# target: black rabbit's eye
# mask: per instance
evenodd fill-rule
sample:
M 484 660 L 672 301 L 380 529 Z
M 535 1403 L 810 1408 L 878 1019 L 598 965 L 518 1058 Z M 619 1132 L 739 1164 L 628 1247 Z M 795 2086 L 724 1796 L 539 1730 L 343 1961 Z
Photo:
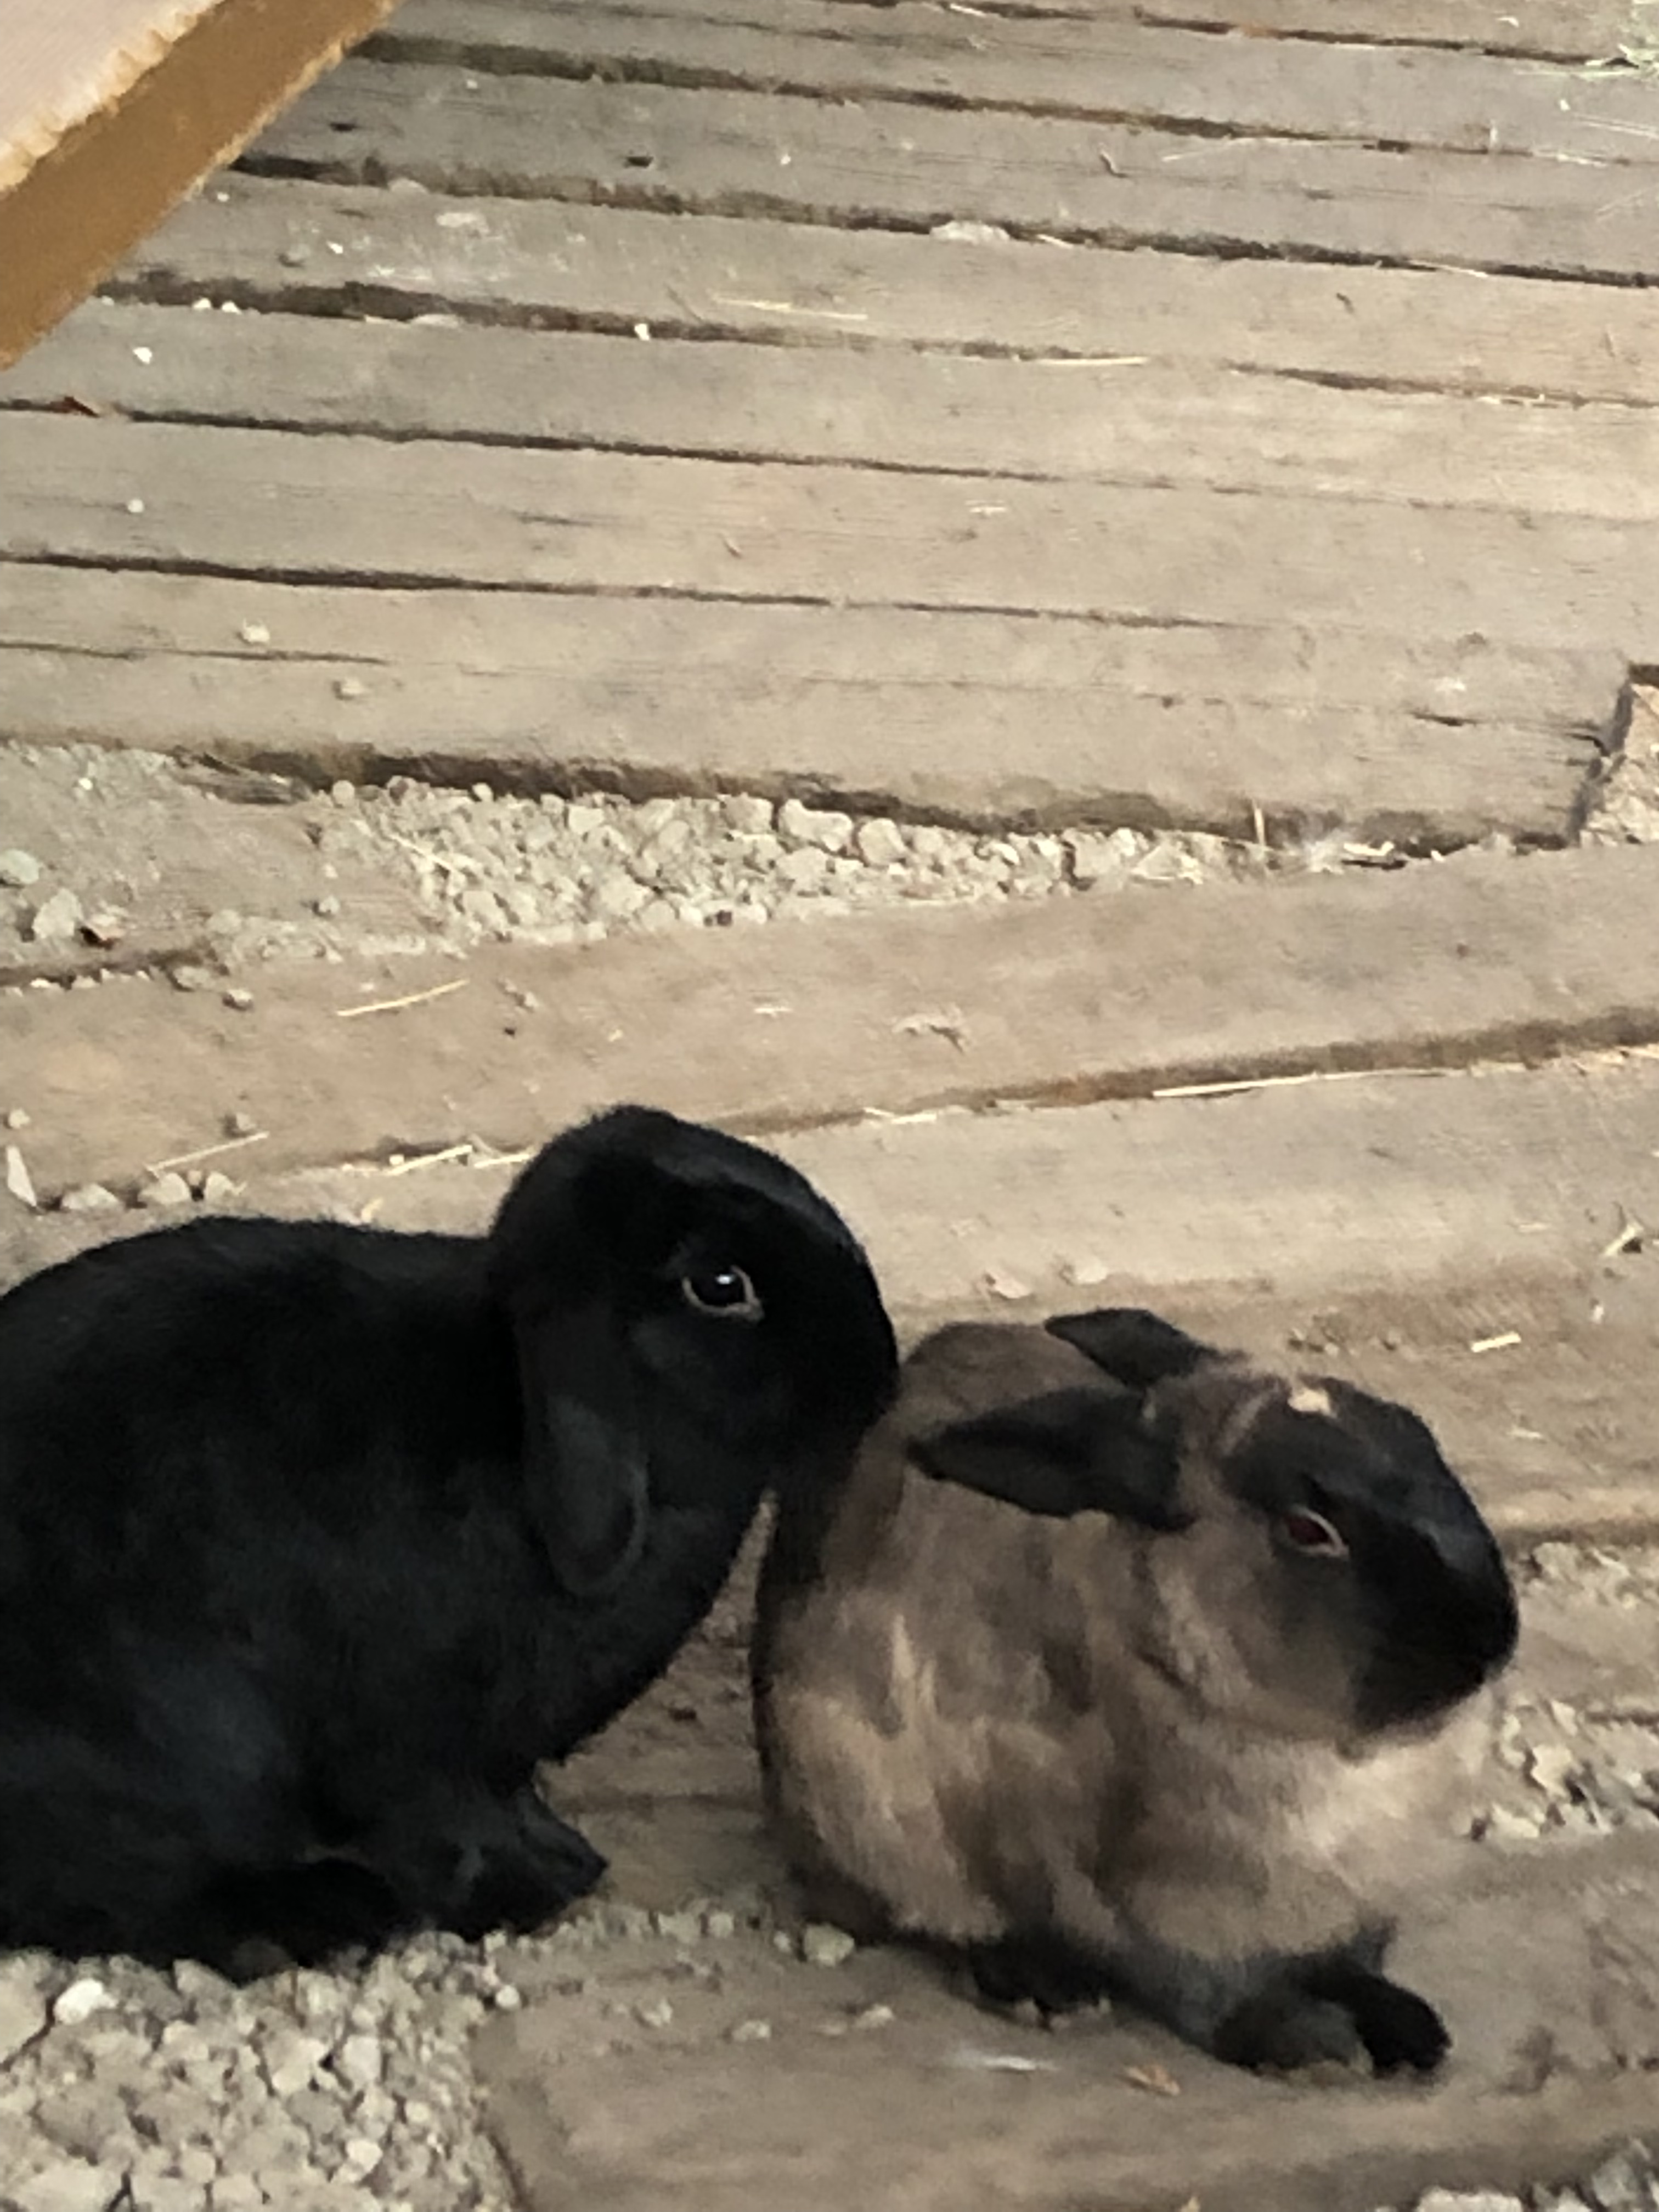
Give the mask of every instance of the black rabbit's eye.
M 741 1267 L 727 1267 L 692 1271 L 681 1279 L 681 1292 L 686 1303 L 696 1310 L 720 1318 L 757 1322 L 764 1310 L 750 1277 Z
M 1284 1536 L 1295 1548 L 1309 1555 L 1338 1559 L 1346 1556 L 1348 1547 L 1338 1529 L 1325 1516 L 1310 1509 L 1293 1509 L 1283 1516 L 1279 1525 Z

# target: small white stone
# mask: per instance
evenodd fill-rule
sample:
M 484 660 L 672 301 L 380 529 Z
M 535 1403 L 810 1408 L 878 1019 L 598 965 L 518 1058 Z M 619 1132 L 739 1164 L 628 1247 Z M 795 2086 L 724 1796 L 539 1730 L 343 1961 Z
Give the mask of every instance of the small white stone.
M 63 1990 L 53 2003 L 52 2011 L 54 2021 L 60 2025 L 76 2025 L 88 2019 L 96 2013 L 112 2008 L 115 2001 L 105 1984 L 95 1977 L 88 1976 L 76 1979 Z
M 263 646 L 270 643 L 271 634 L 268 626 L 261 623 L 247 622 L 240 625 L 239 634 L 242 641 L 252 646 Z
M 335 696 L 340 700 L 347 702 L 358 700 L 367 696 L 368 687 L 362 680 L 353 677 L 346 677 L 337 679 L 333 687 Z
M 45 2029 L 48 2018 L 46 2005 L 29 1969 L 22 1960 L 11 1960 L 0 1965 L 0 2068 Z
M 580 838 L 588 836 L 604 826 L 607 818 L 605 809 L 598 806 L 574 802 L 567 809 L 566 823 L 572 835 Z
M 362 2178 L 373 2172 L 380 2164 L 384 2153 L 381 2146 L 368 2137 L 360 2136 L 349 2138 L 344 2147 L 344 2163 L 355 2177 Z
M 1069 832 L 1062 842 L 1070 857 L 1072 880 L 1082 890 L 1123 880 L 1138 854 L 1133 848 L 1126 853 L 1116 832 L 1109 836 L 1085 831 Z
M 24 849 L 14 848 L 0 851 L 0 885 L 10 888 L 28 888 L 38 881 L 41 873 L 41 864 L 34 855 Z
M 1536 1785 L 1553 1799 L 1565 1796 L 1567 1783 L 1578 1761 L 1570 1746 L 1550 1744 L 1536 1747 L 1530 1755 L 1529 1765 L 1531 1778 Z
M 854 847 L 860 859 L 871 866 L 885 867 L 902 861 L 906 849 L 902 836 L 895 822 L 884 817 L 877 817 L 860 823 L 854 835 Z
M 651 895 L 645 887 L 625 875 L 604 878 L 593 892 L 591 903 L 595 915 L 605 920 L 623 921 L 631 919 L 650 902 Z
M 664 2028 L 672 2024 L 674 2016 L 672 2004 L 666 1998 L 660 1998 L 635 2007 L 635 2015 L 642 2025 L 655 2028 Z
M 146 1209 L 159 1210 L 189 1205 L 193 1195 L 185 1177 L 176 1170 L 168 1170 L 152 1178 L 140 1188 L 137 1194 L 137 1203 Z
M 730 2031 L 729 2040 L 734 2044 L 746 2044 L 770 2040 L 772 2034 L 772 2027 L 765 2019 L 753 2018 L 739 2021 Z
M 75 893 L 65 887 L 52 894 L 36 910 L 28 927 L 27 935 L 35 942 L 63 942 L 73 938 L 82 917 L 82 903 Z
M 73 1187 L 64 1191 L 58 1200 L 58 1211 L 72 1214 L 122 1210 L 122 1201 L 116 1194 L 100 1183 L 93 1182 Z
M 145 503 L 142 498 L 135 497 L 128 500 L 125 503 L 125 510 L 130 515 L 141 516 L 145 513 Z
M 380 2082 L 384 2070 L 384 2050 L 380 2036 L 371 2033 L 360 2033 L 348 2037 L 341 2046 L 335 2062 L 337 2073 L 350 2086 L 362 2091 Z
M 153 349 L 146 345 L 135 345 L 131 349 L 133 359 L 141 365 L 147 366 L 152 364 L 154 358 Z
M 319 2038 L 292 2032 L 273 2036 L 264 2052 L 265 2072 L 272 2091 L 280 2098 L 292 2097 L 311 2086 L 329 2051 L 329 2044 Z
M 104 2168 L 72 2158 L 58 2160 L 28 2177 L 9 2185 L 7 2202 L 19 2212 L 105 2212 L 121 2197 L 125 2176 L 121 2167 Z
M 775 811 L 773 802 L 761 797 L 746 794 L 728 794 L 720 801 L 720 813 L 729 828 L 740 834 L 753 836 L 769 832 L 774 827 Z
M 4 1147 L 4 1185 L 9 1194 L 20 1203 L 32 1210 L 37 1206 L 38 1200 L 27 1165 L 21 1149 L 13 1144 Z
M 263 2191 L 251 2175 L 223 2172 L 211 2182 L 209 2192 L 212 2212 L 258 2212 L 264 2202 Z
M 1488 1834 L 1498 1842 L 1534 1841 L 1541 1835 L 1542 1823 L 1533 1815 L 1516 1813 L 1504 1806 L 1492 1808 L 1487 1825 Z
M 856 1948 L 855 1939 L 848 1932 L 829 1923 L 810 1923 L 803 1929 L 800 1940 L 800 1954 L 805 1962 L 827 1967 L 839 1966 L 850 1958 Z
M 827 853 L 845 852 L 853 837 L 854 824 L 851 816 L 836 811 L 812 809 L 796 799 L 786 800 L 778 809 L 776 819 L 778 832 L 792 845 L 815 847 Z
M 1454 2192 L 1436 2188 L 1429 2191 L 1419 2200 L 1416 2212 L 1526 2212 L 1522 2199 L 1509 2194 L 1492 2191 Z

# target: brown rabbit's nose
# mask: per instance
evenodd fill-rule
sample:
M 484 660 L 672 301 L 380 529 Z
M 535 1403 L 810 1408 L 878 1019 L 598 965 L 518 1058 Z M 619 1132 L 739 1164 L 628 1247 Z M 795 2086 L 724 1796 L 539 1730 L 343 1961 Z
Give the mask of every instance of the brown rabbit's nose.
M 1390 1586 L 1388 1600 L 1376 1624 L 1376 1645 L 1361 1685 L 1359 1703 L 1364 1723 L 1376 1728 L 1403 1725 L 1450 1711 L 1498 1674 L 1514 1654 L 1520 1620 L 1513 1585 L 1498 1545 L 1483 1523 L 1428 1536 L 1418 1531 L 1404 1533 L 1383 1566 Z

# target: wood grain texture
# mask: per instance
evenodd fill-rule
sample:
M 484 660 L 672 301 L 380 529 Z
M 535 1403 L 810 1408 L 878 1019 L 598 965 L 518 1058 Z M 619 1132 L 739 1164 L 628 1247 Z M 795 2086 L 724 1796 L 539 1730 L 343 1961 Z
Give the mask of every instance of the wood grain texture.
M 1607 160 L 1606 139 L 1653 123 L 1650 90 L 1635 76 L 1587 77 L 1540 65 L 1527 70 L 1480 52 L 1243 35 L 1222 39 L 1118 10 L 1042 15 L 952 12 L 911 0 L 849 9 L 843 0 L 712 0 L 612 7 L 563 0 L 409 0 L 376 49 L 380 55 L 448 57 L 502 70 L 649 75 L 845 99 L 1047 109 L 1105 121 L 1168 122 L 1249 136 L 1339 140 L 1488 153 L 1493 137 L 1512 150 Z M 1624 158 L 1652 161 L 1659 150 L 1638 136 L 1628 138 Z
M 53 407 L 70 394 L 85 406 L 134 418 L 770 460 L 847 462 L 888 468 L 1263 491 L 1659 520 L 1659 411 L 1642 408 L 1368 392 L 1260 374 L 1128 356 L 1095 365 L 987 359 L 906 349 L 811 349 L 720 341 L 641 343 L 631 336 L 369 323 L 280 313 L 248 319 L 194 316 L 185 309 L 91 302 L 0 380 L 0 406 Z
M 1594 155 L 1575 145 L 1543 157 L 1507 149 L 1496 118 L 1483 155 L 1113 129 L 1087 123 L 637 84 L 610 85 L 349 64 L 261 142 L 258 161 L 352 183 L 405 176 L 435 189 L 652 205 L 666 210 L 760 215 L 861 227 L 933 228 L 966 216 L 1021 233 L 1211 251 L 1272 250 L 1275 254 L 1627 278 L 1659 274 L 1659 170 L 1617 167 L 1614 154 L 1659 153 L 1659 122 L 1587 130 Z
M 976 244 L 779 222 L 431 195 L 230 175 L 213 194 L 180 210 L 125 265 L 121 289 L 165 300 L 216 300 L 329 313 L 454 312 L 536 327 L 580 323 L 624 333 L 646 328 L 770 343 L 943 347 L 1044 357 L 1147 356 L 1378 386 L 1659 402 L 1659 295 L 1633 287 L 1540 283 L 1452 270 L 1364 270 L 1148 252 L 1074 250 L 1035 243 Z

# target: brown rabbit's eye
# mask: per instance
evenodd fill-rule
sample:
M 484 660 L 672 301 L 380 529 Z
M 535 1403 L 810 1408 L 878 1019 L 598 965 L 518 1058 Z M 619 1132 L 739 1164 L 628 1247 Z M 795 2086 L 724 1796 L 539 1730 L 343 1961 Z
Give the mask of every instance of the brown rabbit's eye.
M 764 1310 L 750 1277 L 741 1268 L 728 1267 L 693 1271 L 682 1278 L 680 1288 L 686 1303 L 696 1310 L 717 1317 L 752 1322 L 761 1320 Z
M 1310 1509 L 1293 1509 L 1284 1516 L 1279 1525 L 1285 1538 L 1295 1548 L 1308 1554 L 1334 1559 L 1346 1556 L 1347 1545 L 1337 1528 L 1323 1516 Z

